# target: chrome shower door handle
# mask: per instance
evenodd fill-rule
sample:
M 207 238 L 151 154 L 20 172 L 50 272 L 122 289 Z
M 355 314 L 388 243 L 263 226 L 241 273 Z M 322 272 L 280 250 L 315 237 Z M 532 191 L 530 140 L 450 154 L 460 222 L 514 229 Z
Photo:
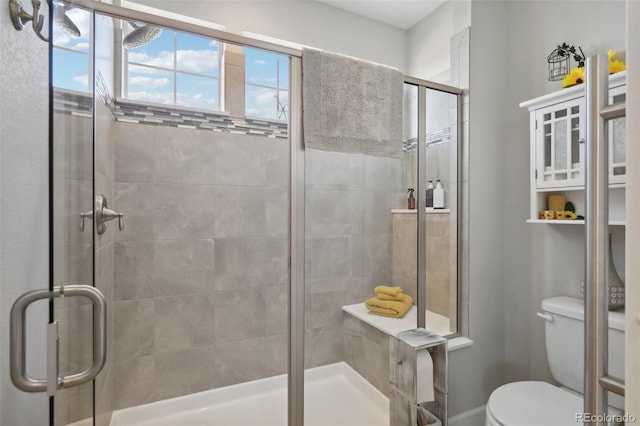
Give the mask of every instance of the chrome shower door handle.
M 88 211 L 90 212 L 81 213 L 80 216 L 80 231 L 83 232 L 85 227 L 85 218 L 90 219 L 88 220 L 93 220 L 94 212 L 92 211 Z
M 124 231 L 124 214 L 116 212 L 112 210 L 105 208 L 103 208 L 102 213 L 102 223 L 105 224 L 105 228 L 106 226 L 106 222 L 110 221 L 114 219 L 118 218 L 118 226 L 120 231 Z
M 100 373 L 106 361 L 106 339 L 107 333 L 106 302 L 103 295 L 97 288 L 87 285 L 71 285 L 67 286 L 57 286 L 51 291 L 45 289 L 26 292 L 15 300 L 10 312 L 10 374 L 12 382 L 17 388 L 26 392 L 46 392 L 51 396 L 59 389 L 77 386 L 91 381 Z M 58 349 L 57 322 L 48 325 L 47 332 L 47 379 L 35 379 L 29 376 L 26 370 L 26 333 L 25 329 L 26 319 L 26 310 L 33 302 L 53 297 L 86 297 L 90 299 L 93 305 L 93 364 L 84 371 L 63 376 L 58 376 Z
M 107 208 L 108 206 L 106 198 L 102 195 L 97 195 L 95 203 L 95 210 L 80 214 L 81 221 L 80 222 L 80 232 L 84 231 L 84 227 L 85 218 L 92 220 L 95 218 L 96 230 L 99 235 L 103 234 L 107 228 L 107 222 L 118 218 L 118 226 L 120 231 L 124 231 L 124 214 Z

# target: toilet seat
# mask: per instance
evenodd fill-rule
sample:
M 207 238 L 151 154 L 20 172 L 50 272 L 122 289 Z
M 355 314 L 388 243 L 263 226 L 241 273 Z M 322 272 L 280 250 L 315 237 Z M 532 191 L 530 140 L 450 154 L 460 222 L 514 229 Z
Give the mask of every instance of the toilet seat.
M 495 423 L 506 426 L 574 426 L 583 422 L 577 420 L 576 414 L 584 412 L 583 401 L 581 397 L 563 389 L 542 381 L 523 381 L 506 384 L 496 389 L 491 395 L 487 404 L 487 424 Z

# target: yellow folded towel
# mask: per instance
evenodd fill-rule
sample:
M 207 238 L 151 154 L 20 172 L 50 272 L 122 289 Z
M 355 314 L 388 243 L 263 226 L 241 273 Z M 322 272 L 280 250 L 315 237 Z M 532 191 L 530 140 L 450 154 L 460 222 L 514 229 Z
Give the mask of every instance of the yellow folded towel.
M 376 297 L 381 300 L 385 300 L 404 301 L 404 295 L 403 291 L 401 287 L 377 286 L 375 290 Z
M 402 318 L 412 305 L 413 301 L 411 296 L 405 294 L 402 301 L 379 300 L 381 299 L 375 297 L 368 299 L 365 303 L 370 313 L 385 316 L 397 318 Z

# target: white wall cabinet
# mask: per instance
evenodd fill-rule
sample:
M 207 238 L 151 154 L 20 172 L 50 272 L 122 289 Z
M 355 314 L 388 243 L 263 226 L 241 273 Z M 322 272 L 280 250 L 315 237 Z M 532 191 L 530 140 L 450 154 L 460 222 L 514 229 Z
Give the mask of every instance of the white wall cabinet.
M 585 146 L 583 139 L 585 132 L 585 116 L 584 83 L 573 87 L 568 88 L 521 103 L 521 107 L 527 108 L 530 114 L 530 184 L 531 200 L 529 222 L 580 224 L 585 222 L 576 220 L 539 220 L 539 212 L 547 209 L 547 197 L 551 194 L 561 194 L 575 205 L 578 214 L 584 214 Z M 626 150 L 625 117 L 608 122 L 609 166 L 609 216 L 610 224 L 619 225 L 624 224 L 625 207 L 624 202 L 624 191 L 626 176 Z M 609 103 L 617 103 L 625 100 L 626 84 L 626 71 L 609 76 Z

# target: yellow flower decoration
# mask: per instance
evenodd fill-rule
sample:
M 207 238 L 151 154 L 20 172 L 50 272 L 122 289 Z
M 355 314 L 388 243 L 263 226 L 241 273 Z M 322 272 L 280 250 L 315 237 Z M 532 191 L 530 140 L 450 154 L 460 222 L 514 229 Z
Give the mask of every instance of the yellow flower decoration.
M 616 52 L 612 49 L 608 51 L 609 67 L 609 74 L 613 74 L 618 72 L 623 71 L 627 68 L 626 67 L 625 63 L 619 60 L 612 58 L 614 57 Z
M 574 212 L 569 211 L 565 211 L 564 214 L 565 219 L 570 220 L 574 220 L 577 218 L 577 214 Z
M 564 88 L 583 83 L 585 80 L 585 71 L 584 67 L 577 67 L 572 69 L 570 73 L 565 76 L 562 82 L 562 87 Z

